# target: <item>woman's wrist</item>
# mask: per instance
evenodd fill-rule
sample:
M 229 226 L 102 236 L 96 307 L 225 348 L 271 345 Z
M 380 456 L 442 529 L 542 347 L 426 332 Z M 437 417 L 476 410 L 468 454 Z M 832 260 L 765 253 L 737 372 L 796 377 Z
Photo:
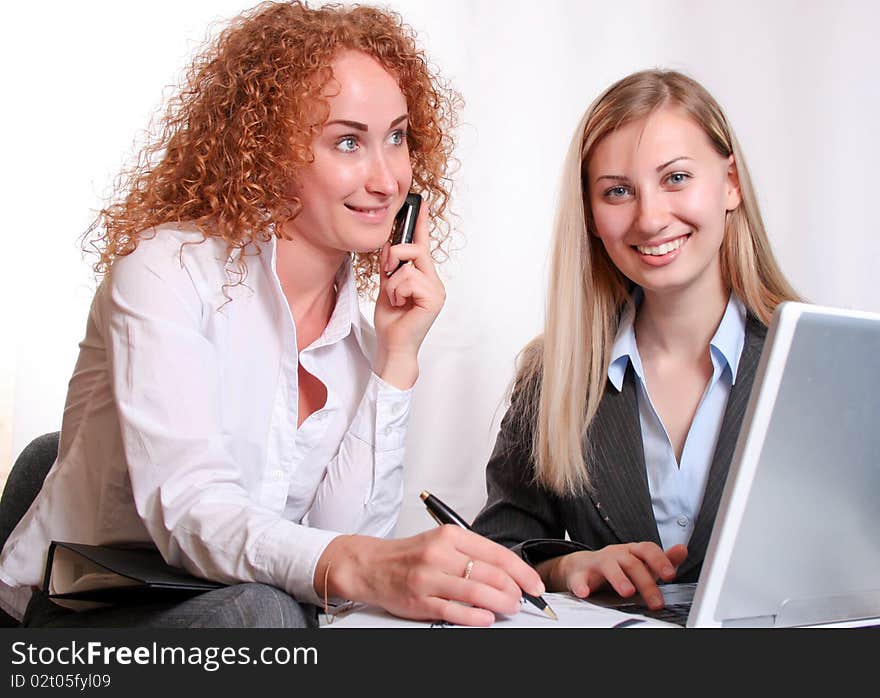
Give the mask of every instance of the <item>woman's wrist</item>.
M 353 557 L 352 551 L 358 546 L 352 544 L 357 536 L 349 535 L 340 535 L 333 539 L 326 547 L 319 559 L 315 569 L 313 584 L 316 595 L 326 604 L 329 599 L 335 599 L 358 600 L 358 585 L 352 572 L 357 569 L 357 564 L 352 565 Z
M 567 590 L 564 574 L 561 568 L 564 560 L 569 555 L 564 555 L 546 560 L 536 565 L 535 569 L 541 577 L 548 592 Z
M 419 375 L 419 367 L 416 353 L 406 351 L 393 353 L 380 349 L 374 365 L 374 373 L 390 385 L 401 390 L 407 390 L 413 387 Z

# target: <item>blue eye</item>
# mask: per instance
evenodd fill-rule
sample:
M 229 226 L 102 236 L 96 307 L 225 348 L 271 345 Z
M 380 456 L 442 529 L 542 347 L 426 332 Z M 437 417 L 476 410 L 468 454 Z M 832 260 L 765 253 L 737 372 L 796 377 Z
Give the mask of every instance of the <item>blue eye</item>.
M 353 136 L 346 136 L 337 140 L 335 148 L 343 152 L 354 152 L 358 146 L 357 138 Z
M 393 145 L 403 145 L 406 141 L 406 132 L 402 130 L 396 130 L 390 134 L 389 139 Z
M 617 199 L 618 198 L 623 198 L 629 194 L 629 187 L 622 185 L 618 185 L 605 190 L 604 195 L 607 198 Z
M 690 174 L 683 172 L 673 172 L 666 178 L 668 183 L 674 185 L 679 185 L 684 184 L 686 180 L 690 178 Z

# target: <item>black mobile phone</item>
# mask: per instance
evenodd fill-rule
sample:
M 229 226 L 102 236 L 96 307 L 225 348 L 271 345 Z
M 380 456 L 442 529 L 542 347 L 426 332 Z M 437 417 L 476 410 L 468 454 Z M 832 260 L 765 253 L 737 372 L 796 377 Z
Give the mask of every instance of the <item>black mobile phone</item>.
M 392 226 L 391 245 L 406 243 L 411 243 L 413 239 L 415 224 L 419 213 L 422 197 L 416 193 L 409 193 L 406 198 L 401 208 L 396 215 Z M 400 268 L 405 262 L 401 261 L 394 271 Z M 385 276 L 390 276 L 395 272 L 387 272 Z

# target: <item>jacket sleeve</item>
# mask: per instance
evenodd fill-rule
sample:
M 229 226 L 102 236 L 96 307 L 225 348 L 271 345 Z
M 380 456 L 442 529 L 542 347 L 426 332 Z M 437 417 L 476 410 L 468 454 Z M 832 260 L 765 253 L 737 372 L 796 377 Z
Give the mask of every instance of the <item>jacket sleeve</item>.
M 534 464 L 531 456 L 532 430 L 523 426 L 519 417 L 520 401 L 516 396 L 502 422 L 495 446 L 486 468 L 487 491 L 488 495 L 486 504 L 474 521 L 472 526 L 475 531 L 511 549 L 532 565 L 553 557 L 588 548 L 581 544 L 565 540 L 566 531 L 557 496 L 534 481 Z

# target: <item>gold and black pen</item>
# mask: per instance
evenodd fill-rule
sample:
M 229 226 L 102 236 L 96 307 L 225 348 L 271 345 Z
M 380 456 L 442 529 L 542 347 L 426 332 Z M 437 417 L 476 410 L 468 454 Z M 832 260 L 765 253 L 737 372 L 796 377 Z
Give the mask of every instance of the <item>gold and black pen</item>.
M 448 524 L 457 525 L 467 530 L 471 530 L 469 524 L 453 510 L 436 497 L 426 491 L 422 491 L 420 495 L 429 513 L 439 525 Z M 555 620 L 559 620 L 556 614 L 541 596 L 533 596 L 523 591 L 523 598 L 531 603 L 549 617 Z

